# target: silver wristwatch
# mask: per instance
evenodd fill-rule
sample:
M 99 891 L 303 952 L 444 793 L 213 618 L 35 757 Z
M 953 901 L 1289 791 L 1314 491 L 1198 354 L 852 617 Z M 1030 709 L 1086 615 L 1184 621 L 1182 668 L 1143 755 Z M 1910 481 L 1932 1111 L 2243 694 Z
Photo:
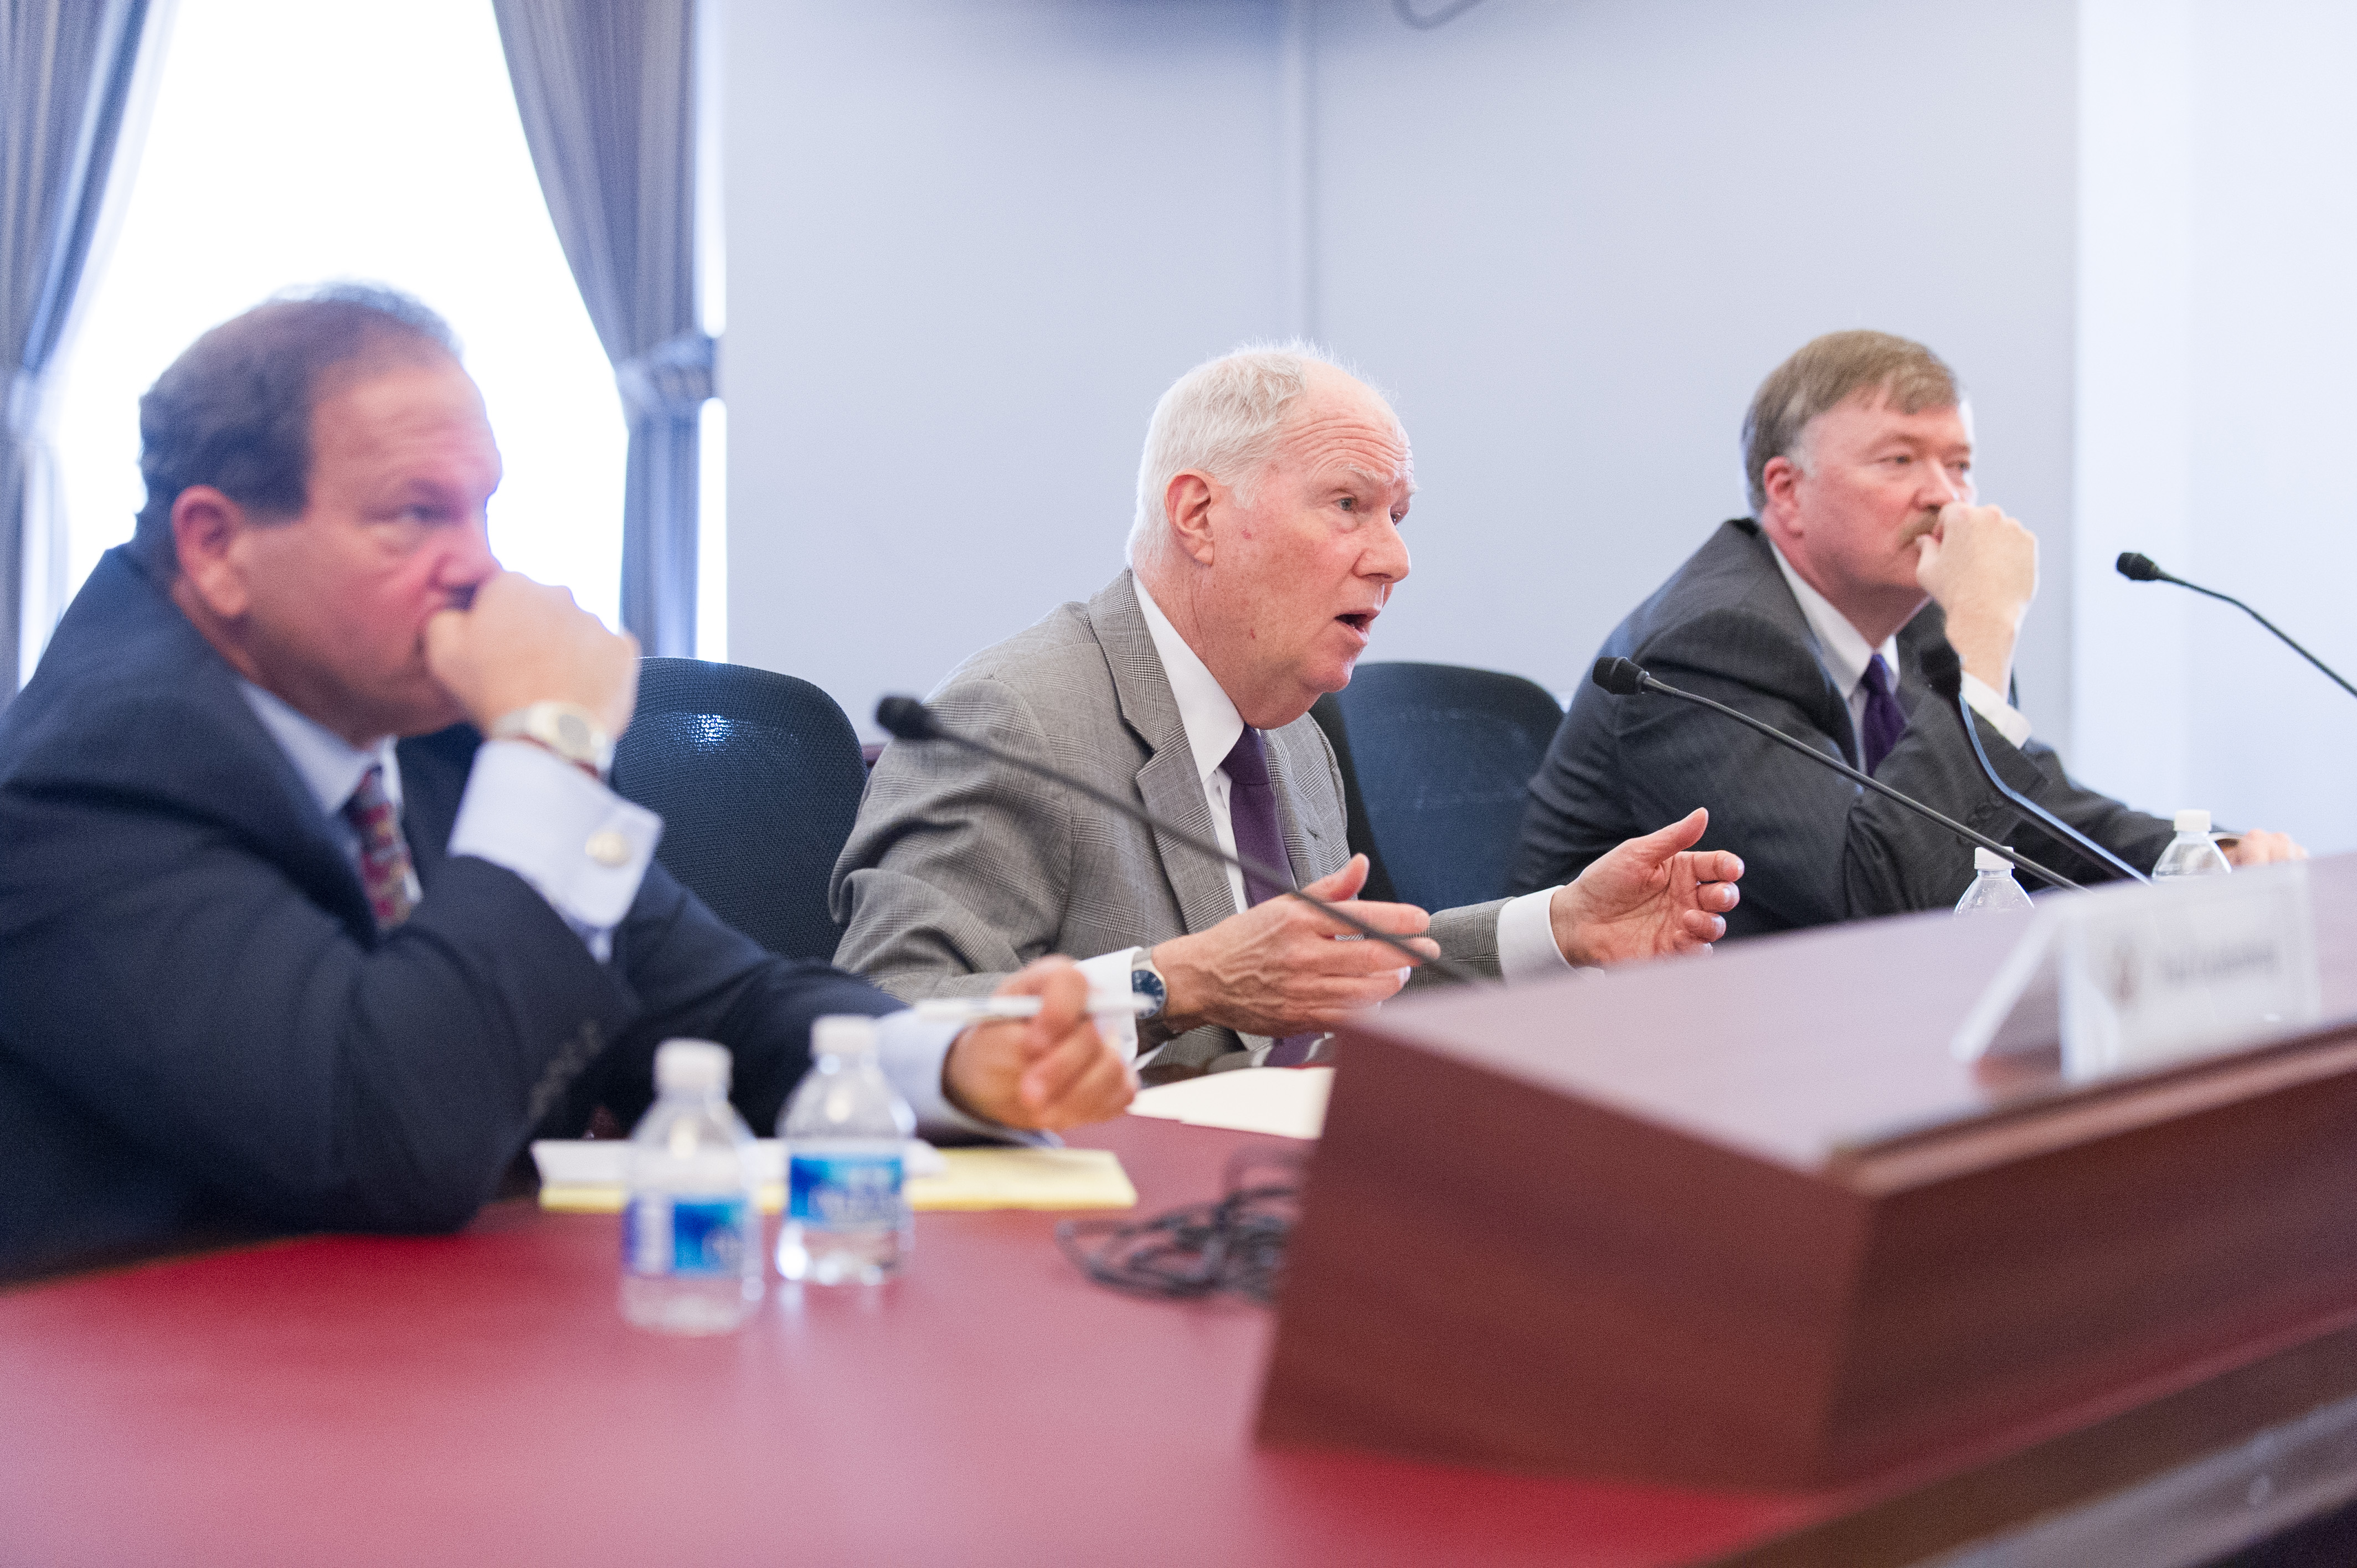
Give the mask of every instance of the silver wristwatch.
M 1130 972 L 1132 993 L 1146 999 L 1147 1007 L 1137 1015 L 1140 1022 L 1155 1019 L 1162 1014 L 1168 1003 L 1167 982 L 1153 961 L 1149 950 L 1140 949 L 1134 954 Z
M 501 717 L 492 725 L 487 739 L 522 738 L 536 743 L 567 762 L 592 769 L 602 779 L 610 768 L 615 743 L 587 709 L 572 703 L 540 701 Z

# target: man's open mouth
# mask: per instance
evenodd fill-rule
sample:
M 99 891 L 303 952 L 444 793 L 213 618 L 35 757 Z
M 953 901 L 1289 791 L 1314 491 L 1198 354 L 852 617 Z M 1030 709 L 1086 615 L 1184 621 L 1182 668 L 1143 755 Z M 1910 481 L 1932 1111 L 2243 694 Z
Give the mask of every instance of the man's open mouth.
M 1369 632 L 1375 618 L 1375 612 L 1353 612 L 1340 615 L 1335 618 L 1351 627 L 1363 636 Z

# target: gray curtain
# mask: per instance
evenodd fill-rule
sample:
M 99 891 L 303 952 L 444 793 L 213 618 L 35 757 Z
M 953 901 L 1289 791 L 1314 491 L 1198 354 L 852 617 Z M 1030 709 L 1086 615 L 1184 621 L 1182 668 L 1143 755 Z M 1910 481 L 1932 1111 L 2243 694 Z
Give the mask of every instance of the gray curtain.
M 494 0 L 494 8 L 526 137 L 558 237 L 618 381 L 630 427 L 621 587 L 622 619 L 649 655 L 692 656 L 694 652 L 698 493 L 698 413 L 714 389 L 714 341 L 700 330 L 695 300 L 695 0 Z
M 0 432 L 0 703 L 12 697 L 19 685 L 28 478 L 32 468 L 32 440 L 44 382 L 64 331 L 98 221 L 149 6 L 148 0 L 0 0 L 0 387 L 6 392 L 6 424 Z

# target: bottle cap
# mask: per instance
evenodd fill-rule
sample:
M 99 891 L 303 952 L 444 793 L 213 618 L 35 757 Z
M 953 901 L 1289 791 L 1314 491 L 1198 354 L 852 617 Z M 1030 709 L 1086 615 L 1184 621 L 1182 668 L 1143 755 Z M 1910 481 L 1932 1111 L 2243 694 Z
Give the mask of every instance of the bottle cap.
M 656 1052 L 653 1067 L 658 1092 L 725 1092 L 730 1081 L 731 1056 L 726 1048 L 712 1042 L 683 1038 L 664 1042 Z
M 812 1047 L 813 1055 L 854 1058 L 874 1052 L 877 1045 L 877 1025 L 873 1016 L 855 1015 L 825 1015 L 816 1020 L 813 1029 Z
M 2011 870 L 2011 863 L 1999 854 L 1982 847 L 1975 846 L 1974 853 L 1974 865 L 1976 872 L 2007 871 Z
M 2174 826 L 2179 833 L 2190 832 L 2207 835 L 2212 828 L 2211 813 L 2205 810 L 2188 809 L 2179 811 L 2175 814 Z

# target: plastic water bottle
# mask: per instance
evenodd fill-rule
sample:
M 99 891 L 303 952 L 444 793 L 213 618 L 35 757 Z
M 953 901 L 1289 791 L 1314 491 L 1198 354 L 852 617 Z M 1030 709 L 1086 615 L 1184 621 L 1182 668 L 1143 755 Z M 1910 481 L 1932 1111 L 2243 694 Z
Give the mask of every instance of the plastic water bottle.
M 786 1279 L 826 1284 L 881 1283 L 899 1269 L 913 1241 L 912 1222 L 903 1190 L 903 1159 L 914 1116 L 878 1065 L 877 1020 L 864 1016 L 831 1016 L 818 1019 L 812 1036 L 815 1064 L 803 1078 L 780 1120 L 788 1169 L 787 1208 L 778 1246 L 779 1271 Z
M 2206 810 L 2183 810 L 2175 813 L 2176 836 L 2164 850 L 2150 875 L 2155 879 L 2230 875 L 2233 867 L 2210 836 L 2211 816 Z
M 1954 907 L 1954 913 L 1960 916 L 2027 910 L 2032 908 L 2031 898 L 2013 877 L 2011 864 L 2003 857 L 1985 848 L 1975 847 L 1973 854 L 1976 878 Z
M 684 1039 L 664 1042 L 654 1057 L 658 1098 L 632 1133 L 622 1240 L 621 1311 L 628 1321 L 642 1327 L 680 1334 L 721 1334 L 739 1327 L 761 1299 L 764 1283 L 756 1142 L 727 1098 L 731 1062 L 727 1050 L 714 1043 Z

